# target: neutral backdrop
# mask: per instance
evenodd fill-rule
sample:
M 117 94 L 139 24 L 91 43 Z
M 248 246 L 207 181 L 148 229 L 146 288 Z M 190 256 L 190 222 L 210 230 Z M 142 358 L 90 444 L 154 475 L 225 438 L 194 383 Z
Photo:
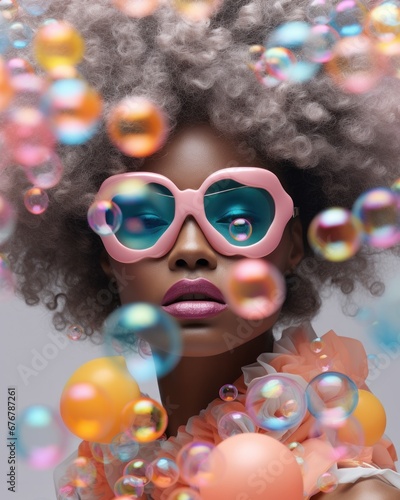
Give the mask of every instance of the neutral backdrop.
M 50 314 L 41 307 L 29 307 L 16 297 L 0 303 L 0 332 L 2 340 L 1 357 L 0 422 L 1 449 L 0 460 L 2 472 L 1 476 L 0 495 L 1 500 L 55 500 L 55 495 L 52 477 L 52 470 L 40 471 L 29 469 L 21 459 L 18 462 L 17 490 L 15 494 L 7 491 L 6 474 L 8 470 L 6 442 L 6 406 L 8 386 L 16 386 L 18 390 L 18 412 L 33 404 L 44 404 L 58 410 L 59 398 L 66 380 L 81 364 L 91 359 L 103 356 L 103 349 L 88 342 L 64 341 L 56 341 L 54 335 L 58 335 L 52 327 Z M 335 294 L 325 299 L 322 311 L 313 322 L 314 329 L 321 336 L 331 328 L 341 335 L 360 339 L 364 344 L 368 354 L 377 355 L 377 364 L 368 381 L 370 387 L 385 406 L 388 420 L 387 432 L 400 451 L 399 398 L 400 364 L 400 349 L 390 355 L 378 345 L 366 330 L 365 325 L 356 318 L 344 316 L 338 297 Z M 386 282 L 391 286 L 395 286 L 393 280 L 398 273 L 395 259 L 386 259 L 382 265 Z M 140 389 L 158 399 L 158 390 L 155 381 L 151 381 L 148 386 Z M 76 449 L 79 440 L 71 435 L 65 457 Z M 370 301 L 359 295 L 354 298 L 360 304 L 369 307 Z M 38 365 L 38 353 L 45 354 L 45 362 Z M 26 372 L 26 368 L 31 369 L 30 376 L 23 378 L 20 373 Z

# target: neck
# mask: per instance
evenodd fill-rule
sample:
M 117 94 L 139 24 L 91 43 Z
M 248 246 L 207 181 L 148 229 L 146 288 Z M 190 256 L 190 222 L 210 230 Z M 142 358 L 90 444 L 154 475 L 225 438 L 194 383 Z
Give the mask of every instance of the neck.
M 179 426 L 186 424 L 190 417 L 196 415 L 218 396 L 220 387 L 229 383 L 233 384 L 241 374 L 241 367 L 254 362 L 259 354 L 272 351 L 273 339 L 271 331 L 267 331 L 263 334 L 235 349 L 221 354 L 209 357 L 182 357 L 180 361 L 174 370 L 158 381 L 162 402 L 168 413 L 168 425 L 166 433 L 168 437 L 176 434 Z

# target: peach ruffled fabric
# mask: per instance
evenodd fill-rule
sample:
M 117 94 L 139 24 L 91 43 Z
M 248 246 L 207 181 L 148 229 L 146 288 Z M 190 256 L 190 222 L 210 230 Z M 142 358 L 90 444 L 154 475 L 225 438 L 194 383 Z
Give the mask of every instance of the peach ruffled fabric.
M 357 340 L 337 336 L 332 330 L 323 336 L 323 350 L 318 356 L 310 348 L 310 343 L 316 336 L 309 324 L 298 328 L 292 328 L 285 331 L 281 339 L 274 343 L 274 353 L 263 353 L 257 358 L 257 362 L 242 369 L 243 374 L 234 384 L 239 392 L 238 398 L 230 403 L 215 398 L 198 416 L 191 417 L 186 426 L 179 427 L 177 435 L 161 443 L 161 450 L 158 455 L 175 459 L 182 446 L 193 441 L 205 441 L 218 445 L 222 440 L 218 433 L 218 422 L 223 414 L 233 411 L 246 412 L 245 403 L 247 390 L 259 379 L 267 374 L 282 373 L 293 378 L 305 388 L 310 381 L 324 369 L 343 373 L 350 377 L 360 389 L 368 389 L 365 383 L 368 372 L 366 353 L 361 343 Z M 324 436 L 310 438 L 310 432 L 317 421 L 308 413 L 297 427 L 286 432 L 274 433 L 261 429 L 257 432 L 271 435 L 286 444 L 296 441 L 304 446 L 304 459 L 307 465 L 304 474 L 304 491 L 310 496 L 317 491 L 316 484 L 318 477 L 336 464 L 335 454 L 331 445 Z M 375 446 L 362 448 L 357 457 L 351 457 L 361 462 L 375 464 L 380 467 L 395 470 L 396 453 L 393 444 L 387 439 L 382 439 Z M 102 493 L 98 500 L 109 500 L 113 498 L 111 491 L 107 484 L 104 469 L 99 472 L 99 481 L 97 493 Z M 153 500 L 166 500 L 171 492 L 178 487 L 187 485 L 183 483 L 178 483 L 164 490 L 154 489 L 151 494 Z M 83 446 L 79 453 L 87 455 L 89 447 Z M 103 469 L 102 464 L 98 464 L 98 468 Z

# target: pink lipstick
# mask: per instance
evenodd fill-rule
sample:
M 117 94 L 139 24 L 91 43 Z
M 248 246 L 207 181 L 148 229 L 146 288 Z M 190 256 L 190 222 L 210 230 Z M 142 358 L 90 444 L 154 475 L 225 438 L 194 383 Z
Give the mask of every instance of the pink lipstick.
M 203 278 L 193 279 L 183 279 L 174 284 L 166 293 L 162 301 L 162 307 L 166 312 L 179 319 L 202 319 L 214 317 L 226 309 L 227 305 L 221 291 L 209 281 Z

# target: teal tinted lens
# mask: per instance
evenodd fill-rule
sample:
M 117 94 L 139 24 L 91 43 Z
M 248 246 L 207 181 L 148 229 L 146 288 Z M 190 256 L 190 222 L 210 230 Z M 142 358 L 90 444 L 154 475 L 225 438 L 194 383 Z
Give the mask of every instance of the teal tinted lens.
M 175 200 L 171 192 L 164 186 L 155 183 L 151 183 L 146 185 L 144 189 L 136 191 L 135 193 L 121 194 L 115 196 L 112 201 L 118 205 L 121 210 L 123 219 L 121 226 L 115 235 L 120 242 L 125 246 L 129 248 L 139 250 L 151 248 L 165 232 L 173 220 L 175 212 Z
M 206 216 L 208 220 L 224 237 L 231 244 L 239 247 L 252 245 L 260 241 L 266 234 L 271 225 L 275 215 L 275 205 L 272 197 L 264 188 L 246 186 L 235 181 L 231 180 L 224 180 L 210 186 L 205 195 L 204 202 Z

